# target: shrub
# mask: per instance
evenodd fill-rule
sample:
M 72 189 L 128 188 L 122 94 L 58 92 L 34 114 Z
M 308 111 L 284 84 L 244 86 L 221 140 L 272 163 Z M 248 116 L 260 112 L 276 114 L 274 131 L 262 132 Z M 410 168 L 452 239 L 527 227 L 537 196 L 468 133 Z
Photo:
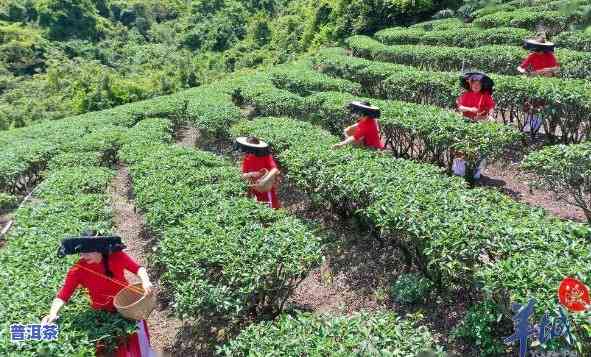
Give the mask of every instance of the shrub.
M 77 235 L 83 229 L 90 227 L 102 233 L 111 232 L 112 220 L 109 201 L 104 189 L 113 176 L 112 171 L 96 167 L 72 170 L 71 168 L 58 169 L 56 161 L 56 169 L 52 170 L 35 195 L 37 200 L 27 203 L 16 211 L 14 228 L 7 235 L 7 243 L 0 251 L 0 262 L 4 273 L 0 275 L 0 299 L 6 304 L 0 311 L 0 324 L 3 331 L 8 331 L 11 323 L 38 323 L 47 312 L 58 288 L 62 282 L 67 270 L 75 260 L 71 258 L 59 259 L 56 253 L 61 239 L 69 235 Z M 58 342 L 29 342 L 25 344 L 13 344 L 6 335 L 0 341 L 0 354 L 4 356 L 30 356 L 49 355 L 54 356 L 93 355 L 96 341 L 103 341 L 108 345 L 114 345 L 119 336 L 124 336 L 136 329 L 136 324 L 116 314 L 92 310 L 83 294 L 77 294 L 63 310 L 58 321 L 60 329 Z
M 511 28 L 502 28 L 482 29 L 467 27 L 454 29 L 434 31 L 424 31 L 413 28 L 391 28 L 380 31 L 375 34 L 375 38 L 385 44 L 390 45 L 420 44 L 438 46 L 449 46 L 471 48 L 479 47 L 489 45 L 521 45 L 524 39 L 533 36 L 533 32 L 525 29 Z
M 586 142 L 582 144 L 566 146 L 562 145 L 548 147 L 530 154 L 526 158 L 521 165 L 523 169 L 536 175 L 537 179 L 533 181 L 533 186 L 556 193 L 559 199 L 582 209 L 589 222 L 591 223 L 591 143 Z
M 432 336 L 426 327 L 419 325 L 420 316 L 413 316 L 403 319 L 389 312 L 380 312 L 376 313 L 360 313 L 349 316 L 338 317 L 332 316 L 318 316 L 307 313 L 299 313 L 293 317 L 289 315 L 282 315 L 274 322 L 268 322 L 252 325 L 241 332 L 237 338 L 224 346 L 218 349 L 219 354 L 227 356 L 264 355 L 327 355 L 340 356 L 355 355 L 359 356 L 386 355 L 398 357 L 416 355 L 422 351 L 431 349 L 436 351 L 436 356 L 443 356 L 444 352 L 433 340 Z
M 555 44 L 560 47 L 564 47 L 579 51 L 591 51 L 591 32 L 587 31 L 566 31 L 559 34 L 552 39 Z
M 412 304 L 425 302 L 428 298 L 433 283 L 419 274 L 410 274 L 404 274 L 398 277 L 398 279 L 391 285 L 390 294 L 393 300 L 399 303 L 408 304 Z
M 499 334 L 495 329 L 503 315 L 498 310 L 498 306 L 491 301 L 487 301 L 471 306 L 466 315 L 463 319 L 460 325 L 453 330 L 452 335 L 456 338 L 460 338 L 476 348 L 479 354 L 483 356 L 497 356 L 505 352 L 505 348 L 498 338 Z
M 0 212 L 4 210 L 10 210 L 16 208 L 18 205 L 19 201 L 18 197 L 7 193 L 0 192 Z
M 578 23 L 580 20 L 576 15 L 566 16 L 560 11 L 532 11 L 533 9 L 526 9 L 507 12 L 500 11 L 492 14 L 480 17 L 474 20 L 473 25 L 483 28 L 504 27 L 511 27 L 524 28 L 534 30 L 539 27 L 545 28 L 549 33 L 554 34 L 565 30 L 570 23 Z

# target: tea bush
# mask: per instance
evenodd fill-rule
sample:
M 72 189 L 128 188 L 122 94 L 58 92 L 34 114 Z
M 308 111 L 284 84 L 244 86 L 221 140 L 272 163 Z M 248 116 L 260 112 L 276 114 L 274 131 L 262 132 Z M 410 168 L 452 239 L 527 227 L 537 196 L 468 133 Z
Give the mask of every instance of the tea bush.
M 94 356 L 96 341 L 101 340 L 112 346 L 117 338 L 137 329 L 134 321 L 129 321 L 116 314 L 92 310 L 83 294 L 77 294 L 62 311 L 58 323 L 60 329 L 58 342 L 43 342 L 11 343 L 8 335 L 10 323 L 40 323 L 41 318 L 48 313 L 51 302 L 62 283 L 67 270 L 75 261 L 75 257 L 61 259 L 56 256 L 60 241 L 67 236 L 77 236 L 84 228 L 93 228 L 102 233 L 112 233 L 112 219 L 109 199 L 104 191 L 114 175 L 113 171 L 86 163 L 81 163 L 83 167 L 72 168 L 73 161 L 63 155 L 61 160 L 53 161 L 44 181 L 40 184 L 34 194 L 36 200 L 28 202 L 15 212 L 15 224 L 7 237 L 7 243 L 0 251 L 0 262 L 2 269 L 0 276 L 0 299 L 6 304 L 0 311 L 0 354 L 4 356 L 37 356 L 41 355 L 62 356 Z
M 392 300 L 398 302 L 398 303 L 409 304 L 421 303 L 427 301 L 432 287 L 432 282 L 419 274 L 408 273 L 410 274 L 401 274 L 396 281 L 392 285 L 390 289 L 390 293 Z
M 249 326 L 235 339 L 218 350 L 219 355 L 232 356 L 269 356 L 292 355 L 369 356 L 384 355 L 400 357 L 407 356 L 414 356 L 423 351 L 430 350 L 437 356 L 445 356 L 442 348 L 437 345 L 433 337 L 426 327 L 420 325 L 419 316 L 411 316 L 403 319 L 390 312 L 380 312 L 376 313 L 358 313 L 351 316 L 341 316 L 315 315 L 308 313 L 299 313 L 294 316 L 283 314 L 273 322 L 265 322 Z
M 16 208 L 18 205 L 19 201 L 18 197 L 13 195 L 1 192 L 0 193 L 0 212 Z
M 482 155 L 492 158 L 502 153 L 505 148 L 519 139 L 520 134 L 510 127 L 495 123 L 469 124 L 456 114 L 430 106 L 391 101 L 367 99 L 380 107 L 383 113 L 380 124 L 386 144 L 392 148 L 395 155 L 402 157 L 428 161 L 451 167 L 451 149 L 462 150 L 470 163 L 474 165 Z M 244 100 L 255 107 L 260 115 L 284 115 L 302 118 L 325 127 L 334 134 L 340 134 L 344 127 L 351 124 L 346 106 L 350 101 L 364 99 L 344 93 L 332 92 L 319 93 L 303 98 L 286 91 L 279 90 L 270 85 L 252 83 L 238 88 Z
M 410 28 L 396 27 L 379 31 L 375 35 L 375 39 L 387 45 L 415 45 L 419 44 L 437 46 L 446 46 L 472 48 L 490 45 L 522 45 L 524 39 L 535 35 L 535 33 L 526 29 L 512 28 L 500 28 L 482 29 L 470 27 L 466 27 L 447 30 L 431 31 L 426 31 L 415 28 Z M 571 48 L 566 45 L 562 47 Z
M 535 30 L 538 26 L 542 26 L 547 29 L 549 33 L 558 33 L 565 30 L 569 24 L 576 24 L 581 21 L 580 17 L 575 14 L 567 15 L 560 11 L 553 10 L 547 11 L 533 11 L 533 9 L 524 8 L 524 9 L 513 11 L 501 11 L 488 15 L 476 18 L 473 22 L 474 25 L 485 29 L 497 27 L 514 27 Z

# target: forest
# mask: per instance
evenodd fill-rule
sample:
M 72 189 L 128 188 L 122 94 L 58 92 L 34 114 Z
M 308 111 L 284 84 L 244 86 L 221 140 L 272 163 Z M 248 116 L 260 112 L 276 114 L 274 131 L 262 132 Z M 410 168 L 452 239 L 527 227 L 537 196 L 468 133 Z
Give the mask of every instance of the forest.
M 269 66 L 295 58 L 298 54 L 329 44 L 337 44 L 352 34 L 368 34 L 392 25 L 409 24 L 429 17 L 439 10 L 457 5 L 457 1 L 407 0 L 324 0 L 320 1 L 302 0 L 199 0 L 195 1 L 159 0 L 5 0 L 0 8 L 0 129 L 25 126 L 34 121 L 59 118 L 99 110 L 175 92 L 211 81 L 237 69 Z

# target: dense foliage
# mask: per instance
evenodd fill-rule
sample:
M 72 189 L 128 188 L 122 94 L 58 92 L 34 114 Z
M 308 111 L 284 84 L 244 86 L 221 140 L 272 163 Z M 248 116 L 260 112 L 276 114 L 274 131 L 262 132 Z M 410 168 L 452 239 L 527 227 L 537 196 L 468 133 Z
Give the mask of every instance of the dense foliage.
M 307 313 L 299 313 L 294 316 L 282 315 L 274 322 L 266 322 L 248 327 L 233 341 L 219 349 L 219 354 L 227 356 L 276 356 L 293 355 L 370 356 L 380 355 L 398 357 L 419 355 L 424 351 L 436 351 L 433 356 L 445 356 L 443 350 L 433 341 L 433 337 L 427 329 L 417 323 L 419 316 L 413 316 L 403 319 L 391 313 L 361 313 L 350 316 L 337 317 L 333 316 L 318 316 Z
M 30 324 L 39 323 L 42 317 L 48 313 L 51 302 L 62 282 L 67 270 L 74 262 L 73 258 L 61 259 L 56 255 L 59 242 L 68 235 L 78 235 L 81 230 L 91 227 L 102 233 L 111 233 L 112 221 L 110 203 L 105 191 L 114 173 L 111 169 L 94 165 L 78 166 L 73 160 L 63 167 L 56 161 L 46 175 L 46 180 L 35 190 L 35 200 L 26 204 L 16 211 L 14 227 L 7 236 L 8 244 L 0 250 L 0 262 L 2 266 L 0 277 L 0 297 L 4 305 L 0 312 L 0 355 L 5 356 L 37 356 L 41 355 L 62 356 L 93 356 L 96 341 L 101 340 L 112 346 L 118 337 L 135 330 L 135 323 L 124 319 L 120 315 L 92 310 L 84 294 L 78 293 L 64 309 L 58 322 L 60 331 L 58 343 L 44 342 L 10 343 L 9 325 L 13 323 Z
M 101 0 L 6 0 L 0 6 L 0 130 L 27 125 L 34 121 L 59 118 L 108 108 L 194 87 L 240 68 L 281 63 L 300 53 L 325 43 L 338 43 L 351 34 L 369 34 L 386 27 L 402 24 L 410 24 L 428 17 L 440 8 L 456 4 L 455 0 L 441 2 L 400 0 L 394 1 L 324 0 L 320 2 L 308 0 L 282 0 L 248 1 L 226 0 L 207 1 Z
M 310 124 L 285 119 L 262 118 L 236 125 L 232 130 L 234 135 L 252 134 L 263 137 L 272 143 L 282 165 L 288 169 L 288 175 L 298 186 L 337 210 L 357 214 L 360 218 L 374 226 L 383 238 L 396 245 L 404 247 L 409 256 L 425 275 L 440 286 L 479 286 L 484 295 L 497 302 L 500 315 L 510 317 L 509 301 L 523 301 L 535 297 L 539 303 L 539 310 L 556 308 L 555 291 L 563 277 L 579 273 L 588 274 L 589 249 L 587 239 L 591 232 L 585 226 L 563 222 L 547 217 L 540 211 L 515 202 L 499 193 L 484 189 L 466 190 L 459 180 L 439 175 L 434 167 L 391 158 L 387 155 L 354 149 L 331 150 L 330 146 L 338 139 Z M 552 261 L 555 268 L 541 271 L 538 266 L 539 261 Z M 582 326 L 577 335 L 583 339 L 587 336 Z

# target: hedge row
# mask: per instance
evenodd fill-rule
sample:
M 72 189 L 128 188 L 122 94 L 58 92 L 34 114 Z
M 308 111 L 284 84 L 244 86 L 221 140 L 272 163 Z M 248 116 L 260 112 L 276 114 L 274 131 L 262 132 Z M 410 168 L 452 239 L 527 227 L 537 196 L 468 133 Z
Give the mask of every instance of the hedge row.
M 542 211 L 515 202 L 501 193 L 485 189 L 467 190 L 460 179 L 440 175 L 435 167 L 390 157 L 386 154 L 353 148 L 331 149 L 337 138 L 309 123 L 279 118 L 262 118 L 252 121 L 239 123 L 230 130 L 233 135 L 256 135 L 270 142 L 280 162 L 288 171 L 287 175 L 296 185 L 331 207 L 355 213 L 375 227 L 382 238 L 406 248 L 416 263 L 424 273 L 442 286 L 451 287 L 457 285 L 481 288 L 487 295 L 508 308 L 508 301 L 524 303 L 529 297 L 538 299 L 537 313 L 557 307 L 556 288 L 565 276 L 579 274 L 585 278 L 590 273 L 591 251 L 587 240 L 591 232 L 589 227 L 546 217 Z M 540 269 L 539 261 L 543 261 L 553 269 Z M 506 319 L 511 317 L 509 309 L 502 311 Z M 588 322 L 580 321 L 585 326 L 589 327 Z
M 437 30 L 439 31 L 452 29 L 462 27 L 470 27 L 472 24 L 467 24 L 457 18 L 447 18 L 445 19 L 440 19 L 422 22 L 410 26 L 410 28 L 417 28 L 426 30 L 430 31 L 433 30 Z
M 473 12 L 472 16 L 476 18 L 485 16 L 500 12 L 509 12 L 517 10 L 522 11 L 528 11 L 532 12 L 536 11 L 559 10 L 573 2 L 572 0 L 554 0 L 550 1 L 546 0 L 513 0 L 502 4 L 489 6 L 483 8 Z
M 558 47 L 567 47 L 579 51 L 591 51 L 591 31 L 566 31 L 559 34 L 552 39 Z
M 295 94 L 274 88 L 270 85 L 265 86 L 265 90 L 261 92 L 260 87 L 264 86 L 262 79 L 259 85 L 255 80 L 239 88 L 243 101 L 254 106 L 260 115 L 273 116 L 282 115 L 296 117 L 319 124 L 334 134 L 340 135 L 344 127 L 352 124 L 346 105 L 353 100 L 367 99 L 381 108 L 383 114 L 380 120 L 380 124 L 386 143 L 398 157 L 411 158 L 432 162 L 451 167 L 451 149 L 464 151 L 468 162 L 475 165 L 480 156 L 497 157 L 505 148 L 519 140 L 520 136 L 513 128 L 497 123 L 490 122 L 477 124 L 468 123 L 456 114 L 436 107 L 395 101 L 386 101 L 357 97 L 350 94 L 335 92 L 322 92 L 303 98 Z M 299 87 L 307 85 L 300 78 L 297 83 Z M 314 72 L 309 69 L 306 78 L 312 78 Z M 282 79 L 289 82 L 291 75 Z M 314 80 L 309 86 L 314 86 Z
M 23 192 L 31 188 L 40 178 L 39 173 L 47 167 L 47 163 L 53 156 L 58 155 L 65 150 L 75 149 L 75 145 L 85 145 L 80 138 L 95 132 L 102 132 L 96 134 L 94 146 L 100 146 L 101 135 L 108 139 L 107 127 L 119 126 L 124 127 L 129 127 L 144 117 L 157 116 L 162 115 L 180 119 L 184 103 L 182 96 L 172 95 L 130 104 L 103 111 L 84 114 L 59 120 L 35 124 L 27 127 L 0 132 L 0 191 L 15 192 Z M 112 159 L 115 151 L 103 152 L 106 160 Z
M 492 45 L 475 48 L 468 48 L 416 45 L 408 45 L 388 46 L 366 36 L 352 36 L 345 41 L 352 50 L 354 55 L 371 59 L 410 65 L 429 70 L 452 71 L 459 71 L 464 67 L 465 69 L 476 68 L 484 71 L 502 74 L 518 74 L 517 68 L 527 55 L 527 51 L 521 48 L 513 46 Z M 559 49 L 555 52 L 561 65 L 560 76 L 564 78 L 570 78 L 591 79 L 591 53 L 581 52 L 564 49 Z
M 538 11 L 539 9 L 533 9 L 524 8 L 524 9 L 513 11 L 504 11 L 496 12 L 492 14 L 476 18 L 473 22 L 474 25 L 482 28 L 509 27 L 523 28 L 531 30 L 535 30 L 539 27 L 543 27 L 551 34 L 555 34 L 563 31 L 567 29 L 570 24 L 577 24 L 582 21 L 582 17 L 574 13 L 567 15 L 561 11 Z
M 78 293 L 63 310 L 58 323 L 60 330 L 58 342 L 41 342 L 29 341 L 17 344 L 10 342 L 9 325 L 14 323 L 29 324 L 39 323 L 42 317 L 47 314 L 52 301 L 68 270 L 78 257 L 57 258 L 57 249 L 61 240 L 67 236 L 78 235 L 83 229 L 92 228 L 102 233 L 111 233 L 113 228 L 109 199 L 105 191 L 115 173 L 111 170 L 97 165 L 98 161 L 90 163 L 82 161 L 88 156 L 101 157 L 106 154 L 100 151 L 89 153 L 68 152 L 61 155 L 62 159 L 53 161 L 50 170 L 45 174 L 46 178 L 37 188 L 34 194 L 35 200 L 24 205 L 15 212 L 15 223 L 7 238 L 7 243 L 0 251 L 0 300 L 4 303 L 0 312 L 0 356 L 94 356 L 95 342 L 100 339 L 112 346 L 118 336 L 123 336 L 137 328 L 134 323 L 124 319 L 120 315 L 92 310 L 84 294 Z M 89 140 L 89 148 L 97 141 Z M 105 141 L 104 147 L 109 147 Z
M 362 89 L 360 84 L 352 82 L 348 80 L 336 78 L 326 75 L 319 75 L 310 70 L 310 65 L 309 60 L 301 60 L 298 62 L 273 67 L 268 73 L 273 85 L 279 88 L 288 90 L 301 96 L 307 96 L 316 92 L 333 91 L 352 93 L 357 95 L 361 93 Z
M 452 46 L 457 47 L 472 48 L 490 45 L 522 45 L 524 39 L 533 36 L 533 32 L 525 29 L 513 28 L 493 28 L 484 30 L 478 28 L 468 27 L 436 31 L 427 31 L 417 28 L 394 27 L 379 31 L 375 34 L 375 38 L 381 42 L 388 45 L 414 45 L 418 44 L 438 46 Z
M 552 135 L 559 135 L 559 139 L 565 143 L 577 143 L 591 136 L 591 87 L 586 80 L 563 80 L 558 78 L 526 77 L 491 75 L 496 84 L 494 96 L 497 106 L 497 111 L 502 117 L 505 123 L 514 123 L 521 131 L 526 124 L 528 115 L 525 111 L 524 102 L 547 102 L 543 115 L 547 120 L 544 125 L 545 132 Z M 447 108 L 455 108 L 455 101 L 460 92 L 457 73 L 425 71 L 408 66 L 387 63 L 346 56 L 342 49 L 326 49 L 319 52 L 313 61 L 318 71 L 362 83 L 367 95 L 398 100 L 435 105 Z M 552 128 L 560 129 L 554 132 Z
M 320 259 L 320 240 L 304 224 L 281 210 L 273 210 L 245 196 L 247 189 L 238 169 L 229 163 L 211 154 L 158 143 L 158 140 L 137 140 L 138 143 L 126 145 L 121 149 L 121 158 L 129 164 L 138 207 L 143 209 L 149 228 L 161 235 L 154 261 L 166 271 L 161 278 L 173 299 L 175 312 L 182 317 L 202 317 L 216 315 L 229 319 L 243 317 L 248 313 L 266 313 L 275 314 L 280 311 L 286 299 L 297 284 Z M 131 136 L 144 135 L 146 128 L 133 128 Z
M 434 343 L 433 337 L 427 329 L 417 323 L 418 318 L 414 316 L 402 319 L 391 312 L 379 312 L 375 313 L 360 313 L 350 316 L 320 316 L 307 313 L 300 313 L 294 316 L 282 315 L 273 322 L 265 322 L 251 326 L 241 332 L 237 338 L 218 350 L 219 355 L 232 356 L 351 356 L 373 356 L 384 355 L 398 357 L 415 356 L 424 350 L 437 350 L 436 356 L 445 357 L 443 350 Z

